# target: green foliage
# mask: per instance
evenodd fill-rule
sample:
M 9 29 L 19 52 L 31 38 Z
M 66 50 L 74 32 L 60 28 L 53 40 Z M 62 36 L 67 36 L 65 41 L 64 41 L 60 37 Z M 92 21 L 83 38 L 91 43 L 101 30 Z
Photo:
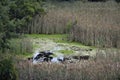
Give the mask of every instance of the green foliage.
M 33 34 L 27 35 L 26 33 L 26 37 L 29 37 L 32 38 L 30 37 L 35 38 L 41 38 L 54 39 L 62 39 L 66 38 L 66 34 Z
M 0 33 L 0 50 L 3 52 L 5 52 L 6 48 L 9 48 L 9 44 L 7 39 L 6 38 L 8 35 L 4 33 Z
M 0 55 L 0 80 L 17 80 L 17 73 L 15 67 L 14 68 L 13 62 L 10 56 L 8 55 L 4 56 L 6 55 L 2 56 L 4 55 Z
M 33 0 L 13 0 L 10 5 L 9 14 L 10 16 L 10 20 L 13 20 L 15 25 L 16 25 L 16 31 L 17 33 L 21 32 L 25 32 L 24 31 L 27 27 L 27 23 L 28 23 L 32 20 L 35 15 L 40 15 L 42 11 L 43 13 L 44 11 L 42 8 L 41 4 L 41 0 L 35 0 L 37 1 Z
M 29 54 L 33 52 L 32 49 L 33 51 L 33 47 L 32 43 L 29 38 L 25 38 L 23 39 L 13 39 L 9 40 L 10 45 L 9 48 L 10 46 L 10 51 L 11 53 L 20 54 L 24 55 Z
M 27 27 L 27 25 L 34 17 L 34 16 L 42 14 L 43 11 L 44 13 L 44 11 L 42 7 L 42 3 L 41 5 L 42 0 L 0 0 L 0 51 L 1 49 L 4 53 L 5 49 L 8 49 L 8 45 L 5 44 L 8 44 L 8 39 L 12 38 L 13 37 L 15 36 L 13 35 L 24 33 Z
M 70 20 L 67 24 L 67 33 L 71 31 L 70 30 L 72 27 L 72 22 Z
M 59 52 L 64 54 L 65 55 L 69 55 L 74 53 L 73 50 L 59 50 Z

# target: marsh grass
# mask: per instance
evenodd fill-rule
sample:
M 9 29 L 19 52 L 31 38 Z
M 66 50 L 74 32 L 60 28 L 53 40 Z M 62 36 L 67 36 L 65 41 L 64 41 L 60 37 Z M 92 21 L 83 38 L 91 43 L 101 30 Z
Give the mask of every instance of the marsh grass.
M 40 38 L 61 38 L 66 37 L 66 34 L 30 34 L 32 35 L 26 34 L 27 37 Z
M 10 52 L 16 54 L 24 55 L 31 54 L 33 51 L 33 46 L 31 41 L 30 38 L 20 38 L 16 39 L 13 39 L 9 40 L 10 46 Z
M 42 39 L 49 39 L 54 41 L 55 42 L 61 42 L 59 43 L 63 42 L 67 42 L 67 37 L 66 39 L 67 35 L 65 34 L 26 34 L 26 37 L 30 38 L 39 39 L 39 38 Z
M 34 65 L 29 61 L 20 59 L 18 57 L 16 61 L 17 61 L 16 66 L 18 70 L 19 76 L 19 80 L 119 80 L 120 78 L 120 61 L 119 57 L 116 56 L 119 56 L 119 51 L 113 52 L 109 51 L 111 52 L 106 51 L 109 52 L 105 54 L 107 54 L 107 57 L 101 58 L 99 54 L 98 56 L 97 54 L 97 59 L 95 60 L 90 60 L 86 61 L 82 60 L 80 62 L 76 63 L 46 63 L 46 62 Z M 117 55 L 115 56 L 111 56 L 112 53 L 117 53 L 113 55 Z M 102 52 L 98 53 L 100 54 Z M 118 59 L 116 60 L 113 59 Z M 110 56 L 112 57 L 109 57 Z
M 74 54 L 74 51 L 72 50 L 60 50 L 57 52 L 63 53 L 61 54 L 67 55 Z
M 45 17 L 36 17 L 34 21 L 30 23 L 29 29 L 30 27 L 31 29 L 31 33 L 39 33 L 52 34 L 59 33 L 59 34 L 63 33 L 67 33 L 70 31 L 69 35 L 68 40 L 72 41 L 76 41 L 86 45 L 92 46 L 103 47 L 115 47 L 119 48 L 120 41 L 119 37 L 120 33 L 120 22 L 119 24 L 120 18 L 120 4 L 113 1 L 101 2 L 86 2 L 84 3 L 80 1 L 76 1 L 72 3 L 68 2 L 64 2 L 46 3 L 45 8 L 47 13 L 43 16 Z
M 63 43 L 63 44 L 68 44 L 72 46 L 73 45 L 73 46 L 77 46 L 81 48 L 93 48 L 94 49 L 96 48 L 95 46 L 85 46 L 84 44 L 81 44 L 80 42 L 74 42 L 74 41 L 70 41 L 70 40 L 68 40 L 67 36 L 68 36 L 67 34 L 26 34 L 25 37 L 31 38 L 30 39 L 42 39 L 42 40 L 47 40 L 48 39 L 48 40 L 52 40 L 53 42 L 56 42 L 56 43 Z M 33 45 L 33 47 L 38 47 L 37 45 Z M 39 47 L 40 47 L 40 46 Z

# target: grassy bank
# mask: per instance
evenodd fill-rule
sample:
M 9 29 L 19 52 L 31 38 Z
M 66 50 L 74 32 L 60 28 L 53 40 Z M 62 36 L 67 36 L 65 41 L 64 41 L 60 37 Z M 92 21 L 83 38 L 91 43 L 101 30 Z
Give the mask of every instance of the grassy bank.
M 32 39 L 40 39 L 38 38 L 43 39 L 47 39 L 52 40 L 57 43 L 62 43 L 66 44 L 73 45 L 83 48 L 91 48 L 95 49 L 95 47 L 93 46 L 84 46 L 86 45 L 79 43 L 81 42 L 77 42 L 69 41 L 67 37 L 69 36 L 66 34 L 26 34 L 25 36 Z

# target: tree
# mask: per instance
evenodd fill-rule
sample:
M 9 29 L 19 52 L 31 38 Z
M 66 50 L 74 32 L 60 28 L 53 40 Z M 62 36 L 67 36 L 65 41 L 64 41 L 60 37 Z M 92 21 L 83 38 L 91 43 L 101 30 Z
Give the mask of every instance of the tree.
M 24 32 L 27 27 L 27 23 L 28 23 L 33 19 L 35 15 L 40 15 L 42 11 L 43 13 L 44 11 L 44 10 L 41 5 L 42 5 L 41 2 L 42 4 L 42 0 L 0 0 L 0 48 L 4 53 L 4 49 L 9 47 L 5 44 L 8 44 L 7 40 L 13 37 L 13 34 L 25 33 Z
M 19 33 L 21 32 L 19 31 L 24 32 L 24 28 L 25 30 L 27 26 L 27 22 L 28 23 L 32 20 L 34 16 L 41 13 L 41 12 L 45 12 L 44 11 L 41 5 L 41 0 L 13 0 L 11 3 L 9 12 L 10 18 L 10 20 L 16 21 L 14 22 L 17 27 L 16 28 L 16 32 Z
M 0 48 L 2 51 L 3 53 L 6 47 L 8 47 L 7 42 L 6 36 L 7 37 L 8 36 L 7 33 L 8 33 L 7 28 L 9 20 L 9 16 L 8 13 L 9 7 L 5 5 L 8 5 L 8 1 L 6 0 L 5 1 L 1 0 L 0 3 Z

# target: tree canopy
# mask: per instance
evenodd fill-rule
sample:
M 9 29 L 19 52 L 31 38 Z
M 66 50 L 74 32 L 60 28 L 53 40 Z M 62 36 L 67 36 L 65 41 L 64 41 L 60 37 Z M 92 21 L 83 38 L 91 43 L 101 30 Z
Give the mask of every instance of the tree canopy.
M 42 11 L 43 13 L 44 11 L 42 7 L 42 0 L 0 0 L 0 48 L 3 49 L 1 48 L 6 48 L 7 46 L 6 47 L 7 39 L 8 39 L 14 36 L 12 35 L 14 34 L 23 33 L 27 26 L 27 22 L 28 23 L 32 20 L 35 15 L 40 15 Z

